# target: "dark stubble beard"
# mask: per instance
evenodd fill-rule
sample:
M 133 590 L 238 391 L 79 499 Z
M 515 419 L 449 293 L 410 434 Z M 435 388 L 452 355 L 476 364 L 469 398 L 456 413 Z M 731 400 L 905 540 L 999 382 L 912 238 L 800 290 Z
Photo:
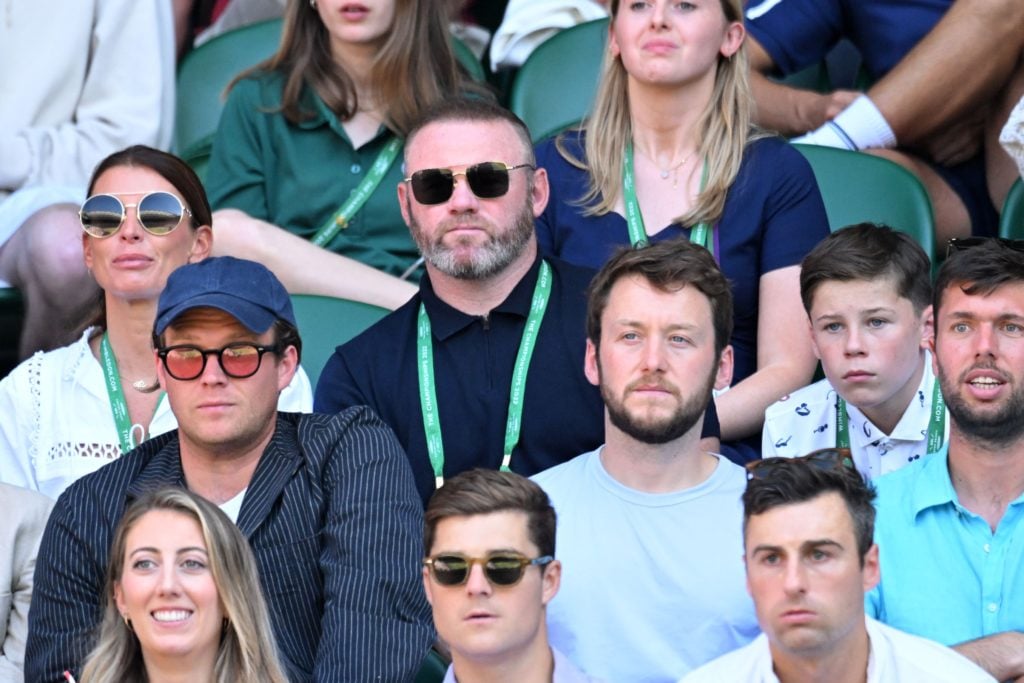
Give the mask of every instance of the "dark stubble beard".
M 442 242 L 446 231 L 460 224 L 459 218 L 444 221 L 439 227 L 439 233 L 434 241 L 429 243 L 409 207 L 410 230 L 424 259 L 440 272 L 457 279 L 468 280 L 480 280 L 489 278 L 503 271 L 524 252 L 535 231 L 531 199 L 532 193 L 527 193 L 527 199 L 506 230 L 493 234 L 487 242 L 477 247 L 473 256 L 469 259 L 456 257 L 456 250 Z
M 665 418 L 654 421 L 638 419 L 628 411 L 620 397 L 613 395 L 610 389 L 602 382 L 600 389 L 611 423 L 622 432 L 642 443 L 656 445 L 667 443 L 682 436 L 691 430 L 702 417 L 710 400 L 717 372 L 717 361 L 703 386 L 680 404 L 672 414 Z
M 957 390 L 963 383 L 969 371 L 987 366 L 975 366 L 964 372 L 956 383 L 951 383 L 940 365 L 938 375 L 943 396 L 950 414 L 960 431 L 970 440 L 998 446 L 1004 446 L 1014 443 L 1024 435 L 1024 389 L 1011 385 L 1011 393 L 1005 402 L 995 411 L 978 412 L 967 403 Z M 996 368 L 988 366 L 990 370 Z

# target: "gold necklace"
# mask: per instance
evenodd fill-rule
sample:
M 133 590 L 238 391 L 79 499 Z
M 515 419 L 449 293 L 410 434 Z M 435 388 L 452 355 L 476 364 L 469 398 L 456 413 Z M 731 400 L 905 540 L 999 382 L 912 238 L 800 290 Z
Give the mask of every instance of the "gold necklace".
M 656 160 L 645 152 L 642 148 L 636 147 L 644 157 L 653 163 L 658 170 L 660 176 L 663 180 L 667 180 L 671 173 L 673 180 L 673 189 L 678 188 L 678 172 L 680 168 L 688 162 L 693 155 L 692 152 L 685 157 L 679 162 L 667 168 L 661 168 Z

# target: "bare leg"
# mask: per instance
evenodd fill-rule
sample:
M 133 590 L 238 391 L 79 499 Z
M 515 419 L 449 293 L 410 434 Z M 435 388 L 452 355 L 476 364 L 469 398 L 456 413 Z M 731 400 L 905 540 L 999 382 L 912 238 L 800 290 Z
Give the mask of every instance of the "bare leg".
M 935 240 L 937 245 L 945 245 L 948 240 L 954 237 L 966 237 L 971 235 L 971 220 L 966 208 L 959 196 L 931 166 L 910 154 L 894 150 L 872 149 L 866 151 L 871 154 L 886 158 L 899 164 L 914 174 L 923 184 L 929 196 L 935 216 Z
M 868 91 L 869 96 L 885 117 L 901 145 L 914 145 L 991 99 L 1001 90 L 1010 78 L 1024 47 L 1024 3 L 1019 0 L 957 0 L 930 32 L 883 78 Z
M 81 227 L 77 217 L 77 206 L 62 204 L 45 208 L 30 216 L 0 250 L 0 275 L 22 291 L 25 299 L 25 322 L 19 349 L 20 356 L 26 357 L 37 350 L 48 350 L 69 343 L 89 303 L 95 299 L 98 289 L 85 267 L 82 252 Z
M 323 249 L 272 224 L 253 218 L 238 210 L 225 209 L 214 212 L 214 255 L 230 255 L 260 262 L 273 271 L 291 293 L 314 294 L 361 301 L 394 310 L 410 299 L 417 290 L 414 285 L 347 257 Z

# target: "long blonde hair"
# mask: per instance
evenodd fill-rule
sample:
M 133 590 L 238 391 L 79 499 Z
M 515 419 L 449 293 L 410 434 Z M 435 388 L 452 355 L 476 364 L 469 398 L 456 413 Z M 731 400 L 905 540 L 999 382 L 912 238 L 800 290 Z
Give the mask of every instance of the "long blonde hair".
M 459 64 L 451 46 L 446 15 L 435 0 L 396 0 L 391 29 L 374 62 L 370 78 L 376 101 L 381 104 L 385 125 L 398 135 L 405 136 L 425 109 L 455 94 L 468 92 L 487 97 L 487 91 L 473 82 Z M 341 120 L 348 120 L 357 113 L 359 106 L 354 80 L 332 59 L 330 37 L 315 8 L 306 0 L 290 0 L 285 11 L 281 42 L 275 55 L 239 75 L 229 87 L 241 79 L 267 72 L 279 72 L 285 77 L 280 110 L 288 121 L 297 124 L 315 114 L 301 107 L 302 91 L 309 86 Z
M 752 98 L 747 76 L 748 63 L 745 46 L 741 46 L 731 57 L 718 56 L 713 93 L 697 124 L 700 134 L 699 157 L 707 162 L 708 178 L 693 207 L 674 221 L 685 226 L 701 222 L 714 223 L 723 213 L 727 193 L 739 171 L 746 144 L 762 134 L 752 128 Z M 564 134 L 556 140 L 556 145 L 563 157 L 576 166 L 589 171 L 588 190 L 579 201 L 586 215 L 601 215 L 612 211 L 621 193 L 624 152 L 632 137 L 628 90 L 628 76 L 620 57 L 606 50 L 601 79 L 591 114 L 581 126 L 587 132 L 585 146 L 586 161 L 577 159 L 568 148 Z M 720 0 L 727 22 L 743 21 L 741 0 Z M 622 0 L 611 0 L 612 22 L 618 13 Z
M 217 588 L 226 622 L 215 662 L 214 679 L 217 683 L 288 683 L 277 657 L 266 605 L 263 598 L 254 557 L 246 539 L 231 520 L 213 504 L 183 489 L 166 487 L 139 498 L 126 511 L 115 533 L 109 558 L 105 592 L 106 603 L 97 644 L 87 658 L 80 681 L 84 683 L 119 683 L 148 680 L 139 641 L 128 625 L 123 622 L 114 600 L 114 587 L 122 578 L 127 535 L 135 524 L 146 514 L 155 510 L 173 511 L 194 519 L 200 527 L 207 549 L 212 575 Z

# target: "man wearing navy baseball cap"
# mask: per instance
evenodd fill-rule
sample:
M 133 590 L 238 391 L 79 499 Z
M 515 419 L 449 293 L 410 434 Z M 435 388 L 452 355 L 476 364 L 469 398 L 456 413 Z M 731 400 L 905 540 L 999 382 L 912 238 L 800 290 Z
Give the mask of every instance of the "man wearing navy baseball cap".
M 102 615 L 104 575 L 114 529 L 127 504 L 143 492 L 167 484 L 183 486 L 219 505 L 239 525 L 255 552 L 280 654 L 291 681 L 411 681 L 431 642 L 430 612 L 419 588 L 418 562 L 422 512 L 409 464 L 392 432 L 367 408 L 353 408 L 331 416 L 276 412 L 278 395 L 298 368 L 301 345 L 289 296 L 275 276 L 259 263 L 222 256 L 183 266 L 171 275 L 159 302 L 153 334 L 158 377 L 178 421 L 178 430 L 147 441 L 124 457 L 77 481 L 60 497 L 44 536 L 38 559 L 26 659 L 26 680 L 58 680 L 64 670 L 77 671 L 92 644 L 92 635 Z

